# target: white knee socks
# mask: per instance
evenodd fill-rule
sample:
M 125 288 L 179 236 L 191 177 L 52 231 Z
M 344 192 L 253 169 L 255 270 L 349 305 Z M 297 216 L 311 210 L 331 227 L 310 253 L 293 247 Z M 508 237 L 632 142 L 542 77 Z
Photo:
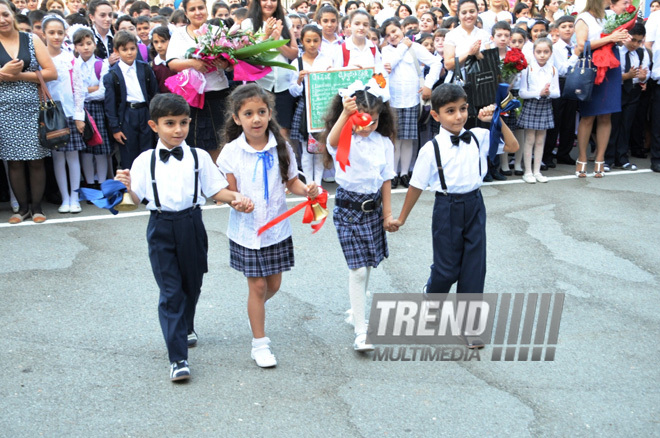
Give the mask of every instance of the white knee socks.
M 74 203 L 78 203 L 78 192 L 75 191 L 80 188 L 80 171 L 79 152 L 75 151 L 63 152 L 53 151 L 54 170 L 57 183 L 62 197 L 63 205 Z M 67 164 L 69 169 L 69 178 L 67 182 Z M 69 182 L 71 187 L 71 191 L 69 194 L 68 187 Z
M 81 157 L 83 172 L 85 179 L 88 184 L 94 184 L 95 180 L 98 180 L 99 184 L 105 181 L 107 178 L 108 161 L 106 155 L 99 155 L 95 156 L 92 154 L 82 152 Z
M 355 334 L 366 333 L 367 328 L 365 321 L 366 291 L 367 290 L 371 267 L 361 267 L 361 268 L 349 270 L 349 296 L 355 327 Z

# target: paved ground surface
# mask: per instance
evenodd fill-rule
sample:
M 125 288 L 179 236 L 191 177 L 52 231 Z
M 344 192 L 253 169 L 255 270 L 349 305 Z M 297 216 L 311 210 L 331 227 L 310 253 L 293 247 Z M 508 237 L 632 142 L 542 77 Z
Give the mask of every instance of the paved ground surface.
M 483 187 L 488 213 L 488 270 L 486 292 L 565 292 L 566 298 L 555 362 L 490 362 L 489 347 L 478 362 L 378 362 L 352 351 L 352 330 L 343 320 L 348 305 L 347 272 L 331 220 L 316 236 L 294 219 L 296 268 L 285 276 L 281 292 L 268 305 L 267 329 L 280 364 L 276 369 L 260 370 L 249 357 L 250 338 L 245 307 L 247 290 L 243 276 L 228 267 L 227 209 L 214 207 L 203 212 L 210 239 L 210 267 L 199 304 L 197 322 L 200 342 L 189 355 L 194 379 L 182 386 L 168 381 L 168 364 L 156 313 L 157 289 L 149 267 L 145 237 L 146 215 L 137 212 L 113 217 L 88 205 L 79 216 L 58 215 L 51 205 L 46 225 L 0 226 L 0 319 L 3 325 L 0 347 L 3 370 L 0 376 L 0 437 L 64 436 L 68 437 L 291 436 L 660 436 L 659 298 L 660 264 L 660 176 L 646 171 L 608 175 L 602 180 L 569 178 L 571 168 L 561 165 L 548 185 L 502 184 Z M 425 281 L 431 258 L 430 223 L 433 195 L 425 193 L 405 228 L 389 237 L 391 257 L 372 274 L 371 292 L 417 292 Z M 5 224 L 10 214 L 6 203 L 1 206 L 0 223 Z M 405 193 L 399 189 L 392 198 L 397 211 Z

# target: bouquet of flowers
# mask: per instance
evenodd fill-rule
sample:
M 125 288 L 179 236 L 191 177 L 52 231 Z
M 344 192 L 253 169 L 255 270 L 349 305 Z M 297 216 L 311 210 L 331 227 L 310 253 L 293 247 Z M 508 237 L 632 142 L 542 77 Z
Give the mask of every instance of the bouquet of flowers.
M 198 29 L 194 31 L 196 44 L 186 52 L 186 59 L 197 59 L 207 62 L 210 66 L 209 71 L 214 71 L 216 60 L 224 60 L 234 67 L 234 79 L 238 81 L 254 81 L 262 78 L 269 73 L 273 67 L 285 68 L 295 70 L 293 65 L 273 60 L 281 53 L 276 49 L 289 43 L 289 40 L 273 40 L 257 41 L 263 36 L 258 33 L 254 34 L 241 31 L 237 25 L 229 29 L 222 25 L 218 26 L 205 24 Z M 203 91 L 206 81 L 203 74 L 193 69 L 187 69 L 167 79 L 164 83 L 171 91 L 184 97 L 190 105 L 200 108 L 204 106 Z M 195 94 L 202 94 L 201 98 Z
M 500 63 L 501 79 L 510 85 L 514 82 L 517 75 L 528 66 L 526 59 L 520 49 L 514 48 L 508 51 L 504 59 Z
M 614 43 L 609 43 L 593 51 L 593 63 L 597 68 L 597 72 L 594 84 L 598 85 L 602 83 L 608 70 L 612 68 L 620 68 L 620 63 L 613 54 L 613 49 Z M 637 16 L 637 8 L 630 4 L 622 14 L 614 15 L 610 15 L 605 21 L 601 35 L 601 38 L 619 30 L 630 30 L 635 24 Z

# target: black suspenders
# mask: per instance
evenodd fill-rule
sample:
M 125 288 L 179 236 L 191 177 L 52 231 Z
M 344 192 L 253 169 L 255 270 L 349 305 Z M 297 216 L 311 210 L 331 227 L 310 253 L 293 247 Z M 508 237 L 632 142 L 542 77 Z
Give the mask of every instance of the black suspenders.
M 151 179 L 154 197 L 154 202 L 156 206 L 158 212 L 161 212 L 161 206 L 159 198 L 158 193 L 155 175 L 156 155 L 156 149 L 154 149 L 152 153 L 151 160 Z M 194 168 L 195 176 L 194 193 L 192 205 L 193 208 L 197 207 L 198 194 L 199 176 L 199 169 L 198 156 L 195 148 L 190 146 L 190 150 L 193 156 L 194 160 Z
M 439 178 L 443 194 L 447 195 L 448 191 L 445 179 L 444 174 L 438 142 L 435 137 L 431 140 L 434 147 L 434 149 Z M 478 141 L 476 137 L 472 132 L 468 130 L 476 143 L 479 151 L 480 146 Z M 481 162 L 481 158 L 479 155 L 479 172 L 480 176 L 482 175 Z

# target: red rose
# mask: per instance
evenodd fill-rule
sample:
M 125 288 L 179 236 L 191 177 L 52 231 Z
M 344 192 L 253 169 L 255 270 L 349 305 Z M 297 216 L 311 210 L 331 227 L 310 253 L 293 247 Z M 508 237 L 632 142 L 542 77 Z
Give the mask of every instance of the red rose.
M 516 63 L 520 61 L 520 55 L 518 54 L 512 53 L 510 57 L 509 58 L 509 62 L 514 63 Z
M 636 10 L 635 6 L 633 6 L 632 4 L 630 5 L 626 8 L 626 12 L 630 14 L 635 12 Z
M 579 14 L 576 12 L 572 12 L 571 14 L 572 16 L 576 16 Z
M 521 71 L 525 68 L 522 64 L 516 64 L 516 67 L 515 65 L 516 70 Z

